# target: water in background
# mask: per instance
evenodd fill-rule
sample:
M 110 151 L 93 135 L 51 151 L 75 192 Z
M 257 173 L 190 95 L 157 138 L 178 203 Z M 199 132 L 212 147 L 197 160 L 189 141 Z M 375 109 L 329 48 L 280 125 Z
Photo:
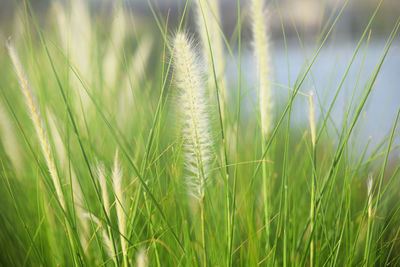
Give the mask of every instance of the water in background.
M 395 118 L 400 107 L 400 42 L 394 42 L 391 47 L 379 74 L 352 136 L 351 144 L 362 150 L 370 137 L 371 141 L 369 152 L 390 134 Z M 320 119 L 321 108 L 326 113 L 354 52 L 357 44 L 356 42 L 339 42 L 328 44 L 322 49 L 305 81 L 300 90 L 307 94 L 311 88 L 314 92 L 316 107 L 316 119 Z M 365 53 L 365 46 L 361 47 L 350 70 L 332 111 L 331 118 L 328 122 L 330 138 L 336 141 L 343 127 L 344 119 L 354 91 L 355 97 L 352 104 L 353 111 L 360 101 L 362 96 L 383 52 L 385 41 L 371 41 Z M 312 47 L 306 47 L 304 52 L 299 45 L 292 43 L 288 46 L 287 56 L 283 43 L 274 43 L 272 50 L 273 80 L 275 84 L 273 89 L 276 102 L 275 106 L 286 106 L 289 89 L 284 87 L 293 86 L 297 78 L 302 76 L 304 68 L 314 55 L 316 49 Z M 251 116 L 255 115 L 256 93 L 255 89 L 256 81 L 255 62 L 250 48 L 242 55 L 242 73 L 244 81 L 244 90 L 248 90 L 248 97 L 244 102 L 244 112 Z M 308 113 L 307 98 L 299 94 L 296 98 L 293 109 L 292 118 L 293 126 L 305 130 L 308 126 Z M 227 74 L 231 81 L 236 79 L 237 69 L 231 60 L 227 68 Z M 351 111 L 350 120 L 355 116 Z M 317 125 L 321 126 L 322 121 L 319 120 Z M 399 145 L 399 137 L 395 143 Z M 364 52 L 366 57 L 363 62 Z

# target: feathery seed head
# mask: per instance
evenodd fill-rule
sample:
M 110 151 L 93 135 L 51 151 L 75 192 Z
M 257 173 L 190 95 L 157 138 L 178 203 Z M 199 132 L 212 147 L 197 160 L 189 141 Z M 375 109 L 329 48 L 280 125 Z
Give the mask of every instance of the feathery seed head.
M 308 97 L 309 99 L 309 118 L 311 134 L 312 143 L 313 147 L 315 147 L 316 141 L 316 133 L 315 120 L 315 116 L 314 112 L 315 112 L 313 100 L 313 94 L 311 90 Z
M 210 174 L 210 167 L 213 153 L 211 148 L 212 146 L 212 139 L 206 94 L 201 75 L 201 71 L 194 52 L 186 35 L 182 33 L 178 33 L 175 37 L 174 42 L 174 62 L 176 83 L 180 91 L 180 113 L 182 116 L 184 145 L 185 151 L 185 168 L 187 172 L 187 182 L 191 194 L 200 199 L 204 197 L 204 190 Z
M 367 184 L 368 197 L 369 196 L 372 194 L 372 190 L 373 180 L 372 174 L 369 174 Z
M 97 173 L 100 186 L 101 189 L 103 202 L 105 210 L 107 214 L 107 216 L 110 216 L 110 204 L 107 190 L 107 186 L 105 174 L 105 170 L 104 165 L 100 163 L 100 164 L 97 165 Z
M 122 184 L 122 169 L 121 169 L 118 157 L 118 148 L 115 154 L 114 161 L 114 165 L 112 173 L 114 191 L 116 199 L 116 205 L 118 221 L 119 232 L 121 233 L 121 244 L 122 252 L 125 259 L 127 250 L 127 243 L 125 238 L 126 236 L 126 215 L 124 211 L 125 202 L 124 200 Z
M 6 111 L 5 107 L 4 107 L 0 101 L 0 135 L 2 140 L 2 144 L 4 147 L 5 152 L 9 158 L 13 166 L 18 175 L 23 169 L 22 166 L 23 166 L 21 150 L 20 146 L 18 142 L 17 137 L 15 133 L 16 131 L 12 122 Z
M 114 251 L 113 244 L 105 228 L 102 231 L 103 244 L 106 251 L 110 257 L 114 257 Z M 86 212 L 82 215 L 85 219 L 90 220 L 92 220 L 98 227 L 98 228 L 102 227 L 102 223 L 101 222 L 94 214 Z
M 268 49 L 267 29 L 266 25 L 264 9 L 263 0 L 252 0 L 251 4 L 252 24 L 254 55 L 256 60 L 258 77 L 259 95 L 260 114 L 261 116 L 261 126 L 264 137 L 269 135 L 272 125 L 272 108 L 270 76 L 270 59 Z
M 127 35 L 127 23 L 125 14 L 123 8 L 119 3 L 115 7 L 113 17 L 113 22 L 111 27 L 110 38 L 107 50 L 104 58 L 103 65 L 103 73 L 105 85 L 109 87 L 108 89 L 112 90 L 116 84 L 118 76 L 119 71 L 119 67 L 121 64 L 121 60 L 124 43 L 125 39 Z
M 60 181 L 53 156 L 52 156 L 50 144 L 45 126 L 44 125 L 40 110 L 33 92 L 17 53 L 13 45 L 10 40 L 6 43 L 6 47 L 14 67 L 16 73 L 28 107 L 34 127 L 40 143 L 42 150 L 44 156 L 49 170 L 52 181 L 56 191 L 57 196 L 62 208 L 65 210 L 65 202 L 63 193 Z
M 120 195 L 122 195 L 122 171 L 119 164 L 118 151 L 117 149 L 114 158 L 114 164 L 112 172 L 113 182 L 114 189 L 117 196 Z
M 371 217 L 372 215 L 372 192 L 373 182 L 373 178 L 372 174 L 369 174 L 368 177 L 367 185 L 368 197 L 368 216 Z
M 93 78 L 93 66 L 92 53 L 94 45 L 93 44 L 93 28 L 91 22 L 90 13 L 86 1 L 82 0 L 69 0 L 71 1 L 66 1 L 69 6 L 62 5 L 59 1 L 52 1 L 54 14 L 58 28 L 58 32 L 60 37 L 61 45 L 71 64 L 85 80 L 91 82 Z M 78 78 L 72 69 L 70 71 L 70 81 L 73 87 L 78 89 L 76 97 L 73 102 L 78 111 L 80 110 L 82 105 L 85 112 L 89 111 L 90 98 L 86 93 L 81 81 Z
M 136 258 L 136 266 L 141 267 L 146 267 L 148 265 L 148 261 L 146 253 L 146 250 L 144 248 L 140 248 L 137 253 Z

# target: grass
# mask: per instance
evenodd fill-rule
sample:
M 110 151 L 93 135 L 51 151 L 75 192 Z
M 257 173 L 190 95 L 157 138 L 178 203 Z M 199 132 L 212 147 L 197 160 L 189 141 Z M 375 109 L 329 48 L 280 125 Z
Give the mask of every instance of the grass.
M 27 0 L 18 5 L 18 15 L 26 27 L 5 44 L 7 53 L 0 54 L 3 63 L 0 67 L 0 194 L 0 266 L 9 266 L 282 266 L 396 266 L 400 264 L 400 204 L 399 200 L 400 170 L 397 141 L 400 109 L 387 136 L 373 148 L 369 140 L 359 150 L 357 136 L 363 114 L 372 91 L 400 27 L 400 20 L 395 21 L 375 68 L 364 83 L 360 76 L 367 73 L 360 64 L 356 84 L 346 85 L 356 58 L 366 56 L 375 18 L 380 11 L 381 1 L 369 18 L 337 87 L 328 88 L 334 93 L 330 102 L 322 105 L 323 89 L 316 87 L 315 80 L 328 77 L 316 77 L 312 70 L 321 51 L 329 42 L 349 0 L 333 11 L 321 25 L 312 56 L 307 59 L 296 80 L 279 85 L 274 83 L 273 68 L 268 59 L 274 56 L 268 41 L 268 20 L 264 20 L 265 3 L 258 0 L 243 3 L 237 0 L 237 24 L 231 37 L 223 34 L 216 0 L 187 1 L 181 8 L 178 21 L 171 21 L 171 16 L 162 14 L 150 0 L 148 5 L 153 17 L 143 25 L 134 14 L 126 11 L 122 2 L 115 5 L 110 23 L 102 21 L 79 0 L 74 0 L 64 6 L 56 3 L 45 18 L 38 17 Z M 250 84 L 243 76 L 248 70 L 241 68 L 248 37 L 253 39 L 253 46 L 248 46 L 257 59 L 255 84 Z M 343 112 L 343 118 L 335 118 L 332 111 L 339 106 L 338 97 L 342 90 L 349 87 L 353 89 L 351 99 Z M 308 103 L 301 108 L 308 120 L 304 125 L 293 124 L 298 101 Z M 289 47 L 277 0 L 274 7 L 280 15 L 286 55 Z M 236 76 L 231 80 L 226 70 L 229 61 L 234 67 Z M 278 102 L 277 90 L 285 91 L 286 96 Z M 296 28 L 299 45 L 303 47 L 302 34 Z M 247 26 L 251 35 L 246 37 Z

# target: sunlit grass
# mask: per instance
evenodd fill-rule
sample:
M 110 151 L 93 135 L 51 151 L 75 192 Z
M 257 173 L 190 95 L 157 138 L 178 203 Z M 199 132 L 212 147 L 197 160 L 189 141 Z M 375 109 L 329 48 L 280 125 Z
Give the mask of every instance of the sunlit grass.
M 0 202 L 0 263 L 5 266 L 240 266 L 395 266 L 400 264 L 399 166 L 397 138 L 399 113 L 385 139 L 371 149 L 369 140 L 360 150 L 352 139 L 393 41 L 397 37 L 400 21 L 396 21 L 373 71 L 365 83 L 357 79 L 350 102 L 343 112 L 343 118 L 334 118 L 331 111 L 339 105 L 337 100 L 357 56 L 365 57 L 371 37 L 371 28 L 380 5 L 370 17 L 337 87 L 330 88 L 334 96 L 326 106 L 322 104 L 323 92 L 312 80 L 329 78 L 313 76 L 312 67 L 331 36 L 347 5 L 347 0 L 323 22 L 312 53 L 306 60 L 295 81 L 279 84 L 274 82 L 273 66 L 268 61 L 273 55 L 273 47 L 268 45 L 268 24 L 264 1 L 251 1 L 253 9 L 237 0 L 238 21 L 231 37 L 223 34 L 217 0 L 192 0 L 181 7 L 178 20 L 171 22 L 171 16 L 160 13 L 152 1 L 147 1 L 152 17 L 143 25 L 121 2 L 115 5 L 108 21 L 99 22 L 97 14 L 92 14 L 83 0 L 73 0 L 65 4 L 55 3 L 46 19 L 38 18 L 28 1 L 17 7 L 24 31 L 6 42 L 6 53 L 0 55 L 4 66 L 0 66 Z M 250 49 L 255 60 L 256 83 L 252 84 L 241 76 L 250 70 L 241 68 L 244 49 Z M 301 109 L 308 121 L 300 126 L 293 123 L 298 100 L 307 104 Z M 232 62 L 237 74 L 233 80 L 226 72 L 226 62 Z M 248 44 L 242 37 L 244 30 L 249 30 L 253 45 Z M 276 90 L 282 90 L 287 97 L 277 101 Z M 280 14 L 278 2 L 267 6 Z M 284 25 L 281 20 L 285 49 L 288 49 Z M 303 46 L 301 34 L 297 31 L 298 43 Z M 365 73 L 362 64 L 357 72 Z

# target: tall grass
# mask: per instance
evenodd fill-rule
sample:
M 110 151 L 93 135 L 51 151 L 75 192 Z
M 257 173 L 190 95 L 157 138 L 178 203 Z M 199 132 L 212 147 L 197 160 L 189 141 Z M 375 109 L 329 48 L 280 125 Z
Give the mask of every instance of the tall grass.
M 374 144 L 367 142 L 358 148 L 359 125 L 367 104 L 374 105 L 369 98 L 398 34 L 400 19 L 396 20 L 374 69 L 369 73 L 361 64 L 350 103 L 342 108 L 337 98 L 348 81 L 355 59 L 367 55 L 375 18 L 380 11 L 380 2 L 366 24 L 338 85 L 327 88 L 334 97 L 324 104 L 325 92 L 314 81 L 325 77 L 316 77 L 313 72 L 318 57 L 329 43 L 347 5 L 347 0 L 323 21 L 310 58 L 305 51 L 306 60 L 295 81 L 288 80 L 287 84 L 276 84 L 273 69 L 274 48 L 268 40 L 270 25 L 265 1 L 236 1 L 238 20 L 231 36 L 222 31 L 221 3 L 216 0 L 187 1 L 179 11 L 179 22 L 159 11 L 153 1 L 147 1 L 153 18 L 141 19 L 122 2 L 117 3 L 106 18 L 89 9 L 85 1 L 75 0 L 67 3 L 55 2 L 47 17 L 39 18 L 27 0 L 17 7 L 23 32 L 5 43 L 6 53 L 0 55 L 4 66 L 0 66 L 0 265 L 9 266 L 338 266 L 400 266 L 400 204 L 399 200 L 400 172 L 398 153 L 398 113 L 386 138 Z M 246 79 L 249 70 L 242 66 L 244 55 L 252 59 L 255 82 Z M 280 20 L 286 53 L 288 48 L 284 22 Z M 277 0 L 267 8 L 282 15 Z M 299 124 L 293 123 L 299 111 L 307 119 Z M 333 111 L 338 108 L 343 109 L 343 118 L 334 118 Z M 299 44 L 303 46 L 303 36 L 297 31 Z
M 261 146 L 263 152 L 267 141 L 271 132 L 271 128 L 273 119 L 271 91 L 270 70 L 270 60 L 267 36 L 267 30 L 266 11 L 262 0 L 253 0 L 251 4 L 252 28 L 254 57 L 257 63 L 257 83 L 259 103 L 261 131 Z M 269 187 L 270 185 L 268 177 L 269 175 L 267 170 L 268 166 L 265 160 L 262 165 L 264 204 L 265 228 L 266 250 L 270 250 L 269 243 L 270 233 L 269 200 L 271 191 Z

